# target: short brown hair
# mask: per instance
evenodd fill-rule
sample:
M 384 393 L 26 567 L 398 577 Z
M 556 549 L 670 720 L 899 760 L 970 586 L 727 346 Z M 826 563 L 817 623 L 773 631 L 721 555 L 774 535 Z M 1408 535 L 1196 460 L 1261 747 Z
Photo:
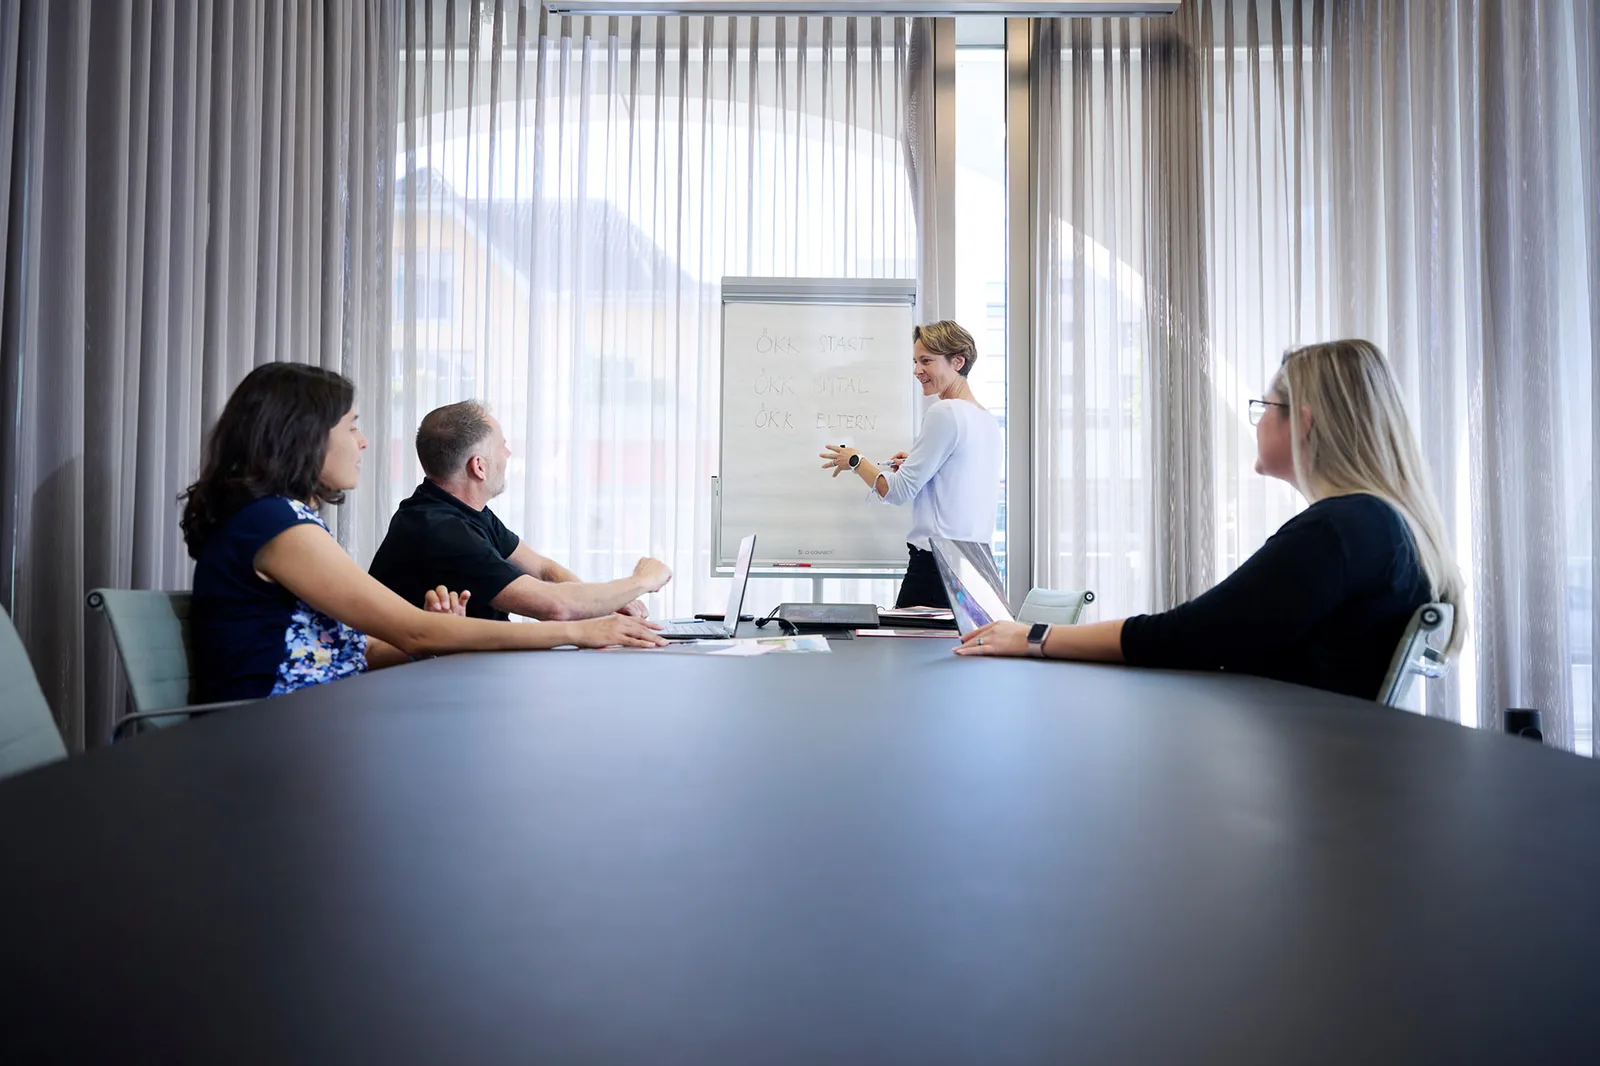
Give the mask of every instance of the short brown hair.
M 967 377 L 977 357 L 975 342 L 970 333 L 954 321 L 943 320 L 913 328 L 913 343 L 920 342 L 929 353 L 942 356 L 948 359 L 958 356 L 964 357 L 964 362 L 957 373 Z
M 423 418 L 416 435 L 416 449 L 423 471 L 428 477 L 437 481 L 451 478 L 460 472 L 477 447 L 488 437 L 492 430 L 487 409 L 477 401 L 468 400 L 434 409 Z

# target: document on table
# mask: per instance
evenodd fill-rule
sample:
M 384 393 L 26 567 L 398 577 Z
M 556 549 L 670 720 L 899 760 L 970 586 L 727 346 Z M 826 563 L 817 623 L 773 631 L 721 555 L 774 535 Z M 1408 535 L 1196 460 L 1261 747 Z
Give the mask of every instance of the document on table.
M 827 638 L 820 635 L 802 635 L 796 636 L 704 640 L 679 642 L 664 650 L 685 653 L 742 657 L 780 652 L 806 653 L 831 652 Z

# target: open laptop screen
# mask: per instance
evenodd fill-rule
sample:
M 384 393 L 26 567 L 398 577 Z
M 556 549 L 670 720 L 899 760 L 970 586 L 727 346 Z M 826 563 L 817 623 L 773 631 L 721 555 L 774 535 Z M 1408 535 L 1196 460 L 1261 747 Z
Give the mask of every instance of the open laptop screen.
M 998 570 L 989 545 L 978 542 L 953 540 L 941 537 L 932 537 L 931 545 L 959 632 L 964 635 L 977 628 L 994 621 L 1012 621 L 1013 617 L 1006 603 L 999 579 Z
M 724 625 L 731 631 L 737 627 L 748 580 L 756 540 L 755 535 L 751 534 L 743 538 L 740 545 L 730 588 L 728 608 L 724 616 Z

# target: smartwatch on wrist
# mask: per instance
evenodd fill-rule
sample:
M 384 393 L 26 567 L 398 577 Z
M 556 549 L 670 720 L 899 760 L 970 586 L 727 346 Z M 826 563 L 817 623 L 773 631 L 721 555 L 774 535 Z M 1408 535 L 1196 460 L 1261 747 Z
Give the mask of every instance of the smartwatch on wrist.
M 859 453 L 854 453 L 849 457 L 848 464 L 849 468 L 853 470 L 857 468 L 861 461 L 861 457 Z
M 1048 636 L 1051 626 L 1045 623 L 1037 623 L 1032 626 L 1027 635 L 1028 655 L 1032 657 L 1044 658 L 1044 643 Z

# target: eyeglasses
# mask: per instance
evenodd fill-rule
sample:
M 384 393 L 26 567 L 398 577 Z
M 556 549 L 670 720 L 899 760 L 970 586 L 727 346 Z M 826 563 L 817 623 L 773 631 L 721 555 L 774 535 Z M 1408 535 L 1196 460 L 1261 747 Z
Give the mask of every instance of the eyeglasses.
M 1288 410 L 1289 405 L 1285 403 L 1258 399 L 1249 401 L 1249 421 L 1252 426 L 1259 425 L 1266 413 L 1268 407 L 1276 407 Z

